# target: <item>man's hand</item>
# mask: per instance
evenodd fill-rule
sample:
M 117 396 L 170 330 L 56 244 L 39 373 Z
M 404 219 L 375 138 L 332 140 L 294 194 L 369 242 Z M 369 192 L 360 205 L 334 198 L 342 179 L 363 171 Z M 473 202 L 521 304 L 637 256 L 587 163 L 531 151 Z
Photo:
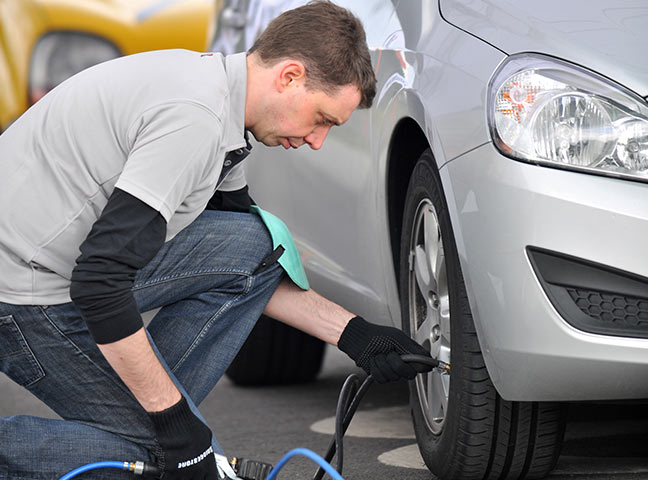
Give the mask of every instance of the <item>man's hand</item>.
M 217 469 L 211 443 L 211 432 L 207 426 L 192 413 L 184 396 L 178 403 L 165 410 L 158 412 L 149 413 L 155 429 L 158 441 L 164 452 L 164 471 L 162 479 L 167 480 L 193 479 L 198 480 L 215 480 L 220 478 Z
M 97 345 L 110 364 L 147 412 L 153 424 L 158 442 L 164 452 L 164 480 L 174 480 L 187 479 L 206 480 L 219 479 L 214 454 L 211 448 L 211 433 L 208 427 L 191 412 L 186 400 L 180 393 L 155 354 L 143 328 L 135 333 L 116 342 Z
M 418 364 L 408 364 L 399 357 L 404 354 L 413 354 L 431 356 L 424 348 L 401 331 L 396 328 L 376 325 L 366 321 L 361 317 L 355 317 L 349 321 L 338 341 L 338 347 L 350 357 L 360 367 L 368 374 L 372 375 L 377 383 L 385 383 L 402 379 L 412 380 L 419 373 L 428 371 L 432 368 Z

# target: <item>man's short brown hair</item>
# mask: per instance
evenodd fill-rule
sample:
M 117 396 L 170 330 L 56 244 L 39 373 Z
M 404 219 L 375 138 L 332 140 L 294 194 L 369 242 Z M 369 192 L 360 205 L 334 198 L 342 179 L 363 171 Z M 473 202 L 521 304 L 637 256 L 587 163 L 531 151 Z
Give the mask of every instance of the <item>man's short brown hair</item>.
M 348 10 L 327 0 L 316 0 L 297 8 L 286 11 L 272 21 L 250 49 L 247 55 L 256 52 L 263 63 L 271 66 L 283 59 L 290 58 L 301 61 L 306 69 L 306 85 L 330 93 L 342 86 L 352 84 L 358 87 L 361 93 L 360 108 L 369 108 L 372 104 L 376 89 L 376 82 L 366 41 L 365 31 L 360 20 Z

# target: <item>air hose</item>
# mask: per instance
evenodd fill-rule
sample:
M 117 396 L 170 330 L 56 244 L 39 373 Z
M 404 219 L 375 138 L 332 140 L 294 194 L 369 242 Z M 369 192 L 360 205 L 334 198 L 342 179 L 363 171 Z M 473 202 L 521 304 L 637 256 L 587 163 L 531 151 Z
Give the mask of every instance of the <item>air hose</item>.
M 297 448 L 287 453 L 272 470 L 264 480 L 274 480 L 279 472 L 289 459 L 297 455 L 305 456 L 320 465 L 312 480 L 320 480 L 326 472 L 334 480 L 344 480 L 341 475 L 343 466 L 343 437 L 363 397 L 373 381 L 373 377 L 369 374 L 361 384 L 359 376 L 353 373 L 347 377 L 340 392 L 336 409 L 335 433 L 330 443 L 324 458 L 305 448 Z M 116 468 L 131 472 L 137 475 L 152 476 L 159 476 L 161 472 L 155 465 L 148 462 L 132 462 L 104 461 L 87 464 L 75 469 L 63 476 L 58 480 L 68 480 L 84 472 L 99 468 Z M 450 365 L 427 356 L 410 354 L 400 356 L 403 361 L 425 365 L 431 370 L 437 368 L 449 374 Z M 337 464 L 335 470 L 329 463 L 332 459 L 337 451 Z
M 101 461 L 84 465 L 69 472 L 58 480 L 68 480 L 80 474 L 91 470 L 103 468 L 114 468 L 126 471 L 129 471 L 137 475 L 154 476 L 159 476 L 160 473 L 158 468 L 154 465 L 147 462 L 143 462 L 139 461 L 135 462 L 105 461 Z
M 336 411 L 335 434 L 329 445 L 323 460 L 330 463 L 337 450 L 337 460 L 336 471 L 341 475 L 343 466 L 343 437 L 363 397 L 373 382 L 373 377 L 369 374 L 361 384 L 358 376 L 354 374 L 348 376 L 339 394 Z M 430 370 L 438 368 L 447 373 L 450 373 L 450 365 L 444 362 L 427 356 L 410 354 L 401 355 L 402 360 L 409 363 L 417 363 L 430 367 Z M 312 480 L 320 480 L 326 472 L 320 466 Z

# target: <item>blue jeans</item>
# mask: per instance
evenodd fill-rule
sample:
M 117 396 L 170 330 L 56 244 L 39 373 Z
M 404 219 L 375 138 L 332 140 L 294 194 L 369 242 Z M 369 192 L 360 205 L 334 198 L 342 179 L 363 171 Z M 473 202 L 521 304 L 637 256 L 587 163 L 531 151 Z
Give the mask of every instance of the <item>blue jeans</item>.
M 19 306 L 0 303 L 0 369 L 43 401 L 59 415 L 62 420 L 23 416 L 0 418 L 0 479 L 56 479 L 77 466 L 100 460 L 136 461 L 141 460 L 155 461 L 159 452 L 152 425 L 146 413 L 100 353 L 78 311 L 72 303 L 47 306 Z M 133 290 L 140 312 L 161 308 L 148 326 L 149 336 L 186 396 L 197 405 L 203 400 L 221 377 L 243 343 L 278 285 L 283 271 L 277 262 L 261 268 L 261 263 L 272 251 L 271 238 L 257 215 L 230 212 L 206 211 L 162 248 L 151 262 L 138 272 Z M 131 474 L 113 469 L 101 469 L 79 477 L 101 479 L 132 478 Z

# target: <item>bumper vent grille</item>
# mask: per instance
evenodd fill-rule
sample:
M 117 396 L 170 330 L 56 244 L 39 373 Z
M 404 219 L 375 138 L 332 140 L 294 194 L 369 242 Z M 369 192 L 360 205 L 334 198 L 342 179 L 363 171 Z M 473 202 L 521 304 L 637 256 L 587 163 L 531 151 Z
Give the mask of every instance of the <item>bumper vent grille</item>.
M 604 335 L 639 338 L 648 338 L 648 278 L 583 259 L 535 247 L 527 247 L 529 258 L 537 276 L 550 301 L 565 321 L 579 330 Z
M 601 292 L 571 288 L 567 288 L 568 293 L 581 311 L 591 317 L 610 324 L 615 325 L 621 328 L 633 329 L 637 328 L 642 329 L 648 329 L 648 300 Z

